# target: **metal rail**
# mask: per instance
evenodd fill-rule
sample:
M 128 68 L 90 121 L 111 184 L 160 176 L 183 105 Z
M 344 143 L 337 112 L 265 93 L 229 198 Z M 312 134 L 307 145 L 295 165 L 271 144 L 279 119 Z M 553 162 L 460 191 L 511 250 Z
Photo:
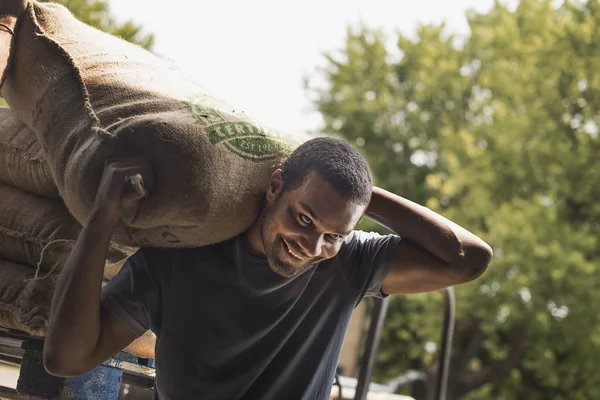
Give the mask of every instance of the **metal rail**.
M 365 345 L 365 350 L 361 362 L 362 364 L 359 370 L 358 380 L 354 400 L 366 400 L 372 375 L 376 355 L 381 339 L 381 334 L 389 306 L 389 296 L 384 299 L 375 299 L 368 332 Z
M 92 371 L 80 377 L 65 379 L 53 377 L 46 372 L 41 363 L 43 340 L 0 328 L 0 359 L 2 363 L 20 367 L 20 377 L 16 389 L 0 386 L 0 399 L 47 398 L 97 398 L 99 397 L 85 397 L 87 392 L 98 392 L 102 398 L 116 398 L 118 394 L 121 383 L 145 389 L 152 389 L 154 385 L 155 370 L 153 361 L 122 352 L 109 359 Z M 73 397 L 74 393 L 81 397 Z
M 4 387 L 0 386 L 0 399 L 15 400 L 22 400 L 23 396 L 19 395 L 17 391 L 14 389 Z
M 455 321 L 455 298 L 454 289 L 451 287 L 443 290 L 444 302 L 444 317 L 442 337 L 442 345 L 440 351 L 438 373 L 437 372 L 435 399 L 438 400 L 446 400 L 446 395 L 448 378 L 452 345 Z
M 375 358 L 380 342 L 381 333 L 389 305 L 389 298 L 382 299 L 375 299 L 374 306 L 370 322 L 366 341 L 364 354 L 362 358 L 354 400 L 365 400 L 369 389 Z M 451 287 L 442 290 L 444 318 L 442 329 L 441 345 L 439 355 L 439 364 L 438 371 L 436 375 L 435 394 L 434 400 L 445 400 L 446 396 L 452 344 L 455 321 L 455 300 L 454 289 Z M 409 376 L 403 376 L 394 386 L 389 388 L 394 391 L 400 386 L 399 383 L 403 385 L 419 380 L 424 380 L 424 376 L 416 371 Z

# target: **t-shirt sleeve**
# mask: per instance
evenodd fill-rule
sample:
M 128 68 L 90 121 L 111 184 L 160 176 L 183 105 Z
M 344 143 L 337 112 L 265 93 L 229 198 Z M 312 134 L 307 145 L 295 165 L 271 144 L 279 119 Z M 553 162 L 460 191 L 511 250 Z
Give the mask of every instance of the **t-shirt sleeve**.
M 101 305 L 118 318 L 138 336 L 142 335 L 160 320 L 161 306 L 161 289 L 164 285 L 164 275 L 163 270 L 168 266 L 160 264 L 149 249 L 140 249 L 126 261 L 120 272 L 102 288 L 101 297 Z
M 396 249 L 402 238 L 397 235 L 382 235 L 374 232 L 354 231 L 345 239 L 345 242 L 340 250 L 339 254 L 341 262 L 351 285 L 358 295 L 359 302 L 364 296 L 370 296 L 383 297 L 387 296 L 382 290 L 382 286 Z

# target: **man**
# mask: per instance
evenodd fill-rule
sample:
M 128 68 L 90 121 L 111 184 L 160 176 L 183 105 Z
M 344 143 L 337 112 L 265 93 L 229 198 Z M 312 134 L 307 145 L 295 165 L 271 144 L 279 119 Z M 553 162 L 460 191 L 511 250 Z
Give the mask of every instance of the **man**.
M 102 272 L 111 234 L 120 217 L 119 207 L 127 176 L 140 173 L 147 178 L 151 173 L 136 162 L 110 163 L 103 174 L 93 210 L 57 283 L 44 353 L 44 364 L 51 374 L 68 377 L 83 374 L 123 348 L 150 328 L 157 335 L 155 399 L 327 399 L 351 312 L 364 296 L 428 292 L 469 281 L 483 274 L 493 254 L 489 246 L 473 234 L 425 208 L 373 186 L 370 169 L 363 157 L 342 140 L 318 137 L 300 146 L 271 177 L 261 215 L 246 232 L 231 240 L 211 246 L 188 249 L 142 249 L 130 258 L 119 274 L 101 290 Z M 352 231 L 363 215 L 392 230 L 396 236 Z

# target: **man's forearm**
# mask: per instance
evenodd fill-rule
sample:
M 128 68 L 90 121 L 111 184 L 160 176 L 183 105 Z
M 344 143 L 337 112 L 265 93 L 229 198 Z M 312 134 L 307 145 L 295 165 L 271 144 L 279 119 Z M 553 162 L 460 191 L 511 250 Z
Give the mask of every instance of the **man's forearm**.
M 52 302 L 50 322 L 45 347 L 49 359 L 57 355 L 68 355 L 75 360 L 85 357 L 92 353 L 100 333 L 100 297 L 104 267 L 110 241 L 115 224 L 106 220 L 98 215 L 92 215 L 85 225 L 57 282 Z
M 455 265 L 462 262 L 466 251 L 474 246 L 479 248 L 484 246 L 491 252 L 487 244 L 468 231 L 429 209 L 380 188 L 374 187 L 371 201 L 365 214 L 368 218 L 389 229 L 437 257 L 450 265 Z

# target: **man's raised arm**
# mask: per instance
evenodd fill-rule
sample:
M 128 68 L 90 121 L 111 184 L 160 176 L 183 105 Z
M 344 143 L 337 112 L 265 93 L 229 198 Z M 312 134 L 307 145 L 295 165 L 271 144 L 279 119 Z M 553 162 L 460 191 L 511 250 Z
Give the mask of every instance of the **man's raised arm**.
M 490 263 L 493 253 L 491 247 L 477 236 L 427 208 L 379 188 L 374 187 L 372 198 L 365 215 L 370 219 L 400 235 L 403 239 L 398 246 L 383 284 L 383 291 L 388 294 L 404 294 L 426 292 L 440 289 L 473 280 L 482 274 Z
M 143 162 L 126 161 L 110 163 L 106 166 L 98 190 L 93 210 L 79 237 L 69 258 L 60 274 L 53 296 L 49 326 L 45 342 L 43 358 L 46 370 L 54 375 L 66 377 L 81 375 L 92 369 L 133 341 L 137 336 L 125 325 L 100 306 L 103 273 L 107 254 L 112 234 L 121 216 L 121 201 L 126 184 L 126 177 L 140 173 L 148 182 L 151 178 L 151 172 Z

